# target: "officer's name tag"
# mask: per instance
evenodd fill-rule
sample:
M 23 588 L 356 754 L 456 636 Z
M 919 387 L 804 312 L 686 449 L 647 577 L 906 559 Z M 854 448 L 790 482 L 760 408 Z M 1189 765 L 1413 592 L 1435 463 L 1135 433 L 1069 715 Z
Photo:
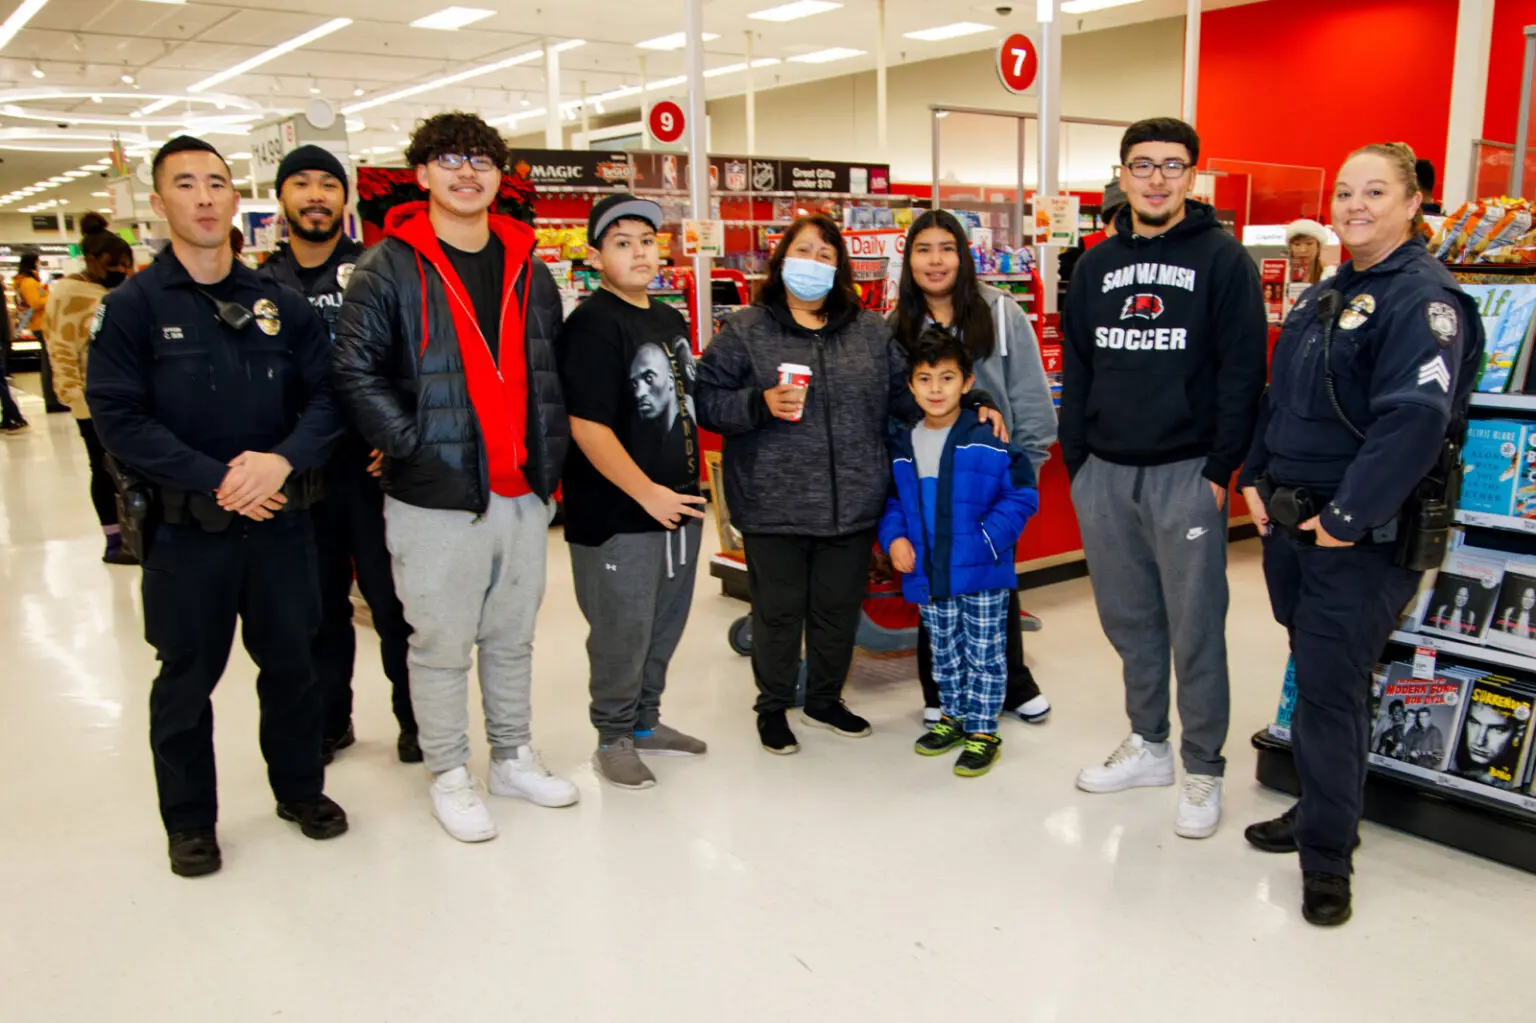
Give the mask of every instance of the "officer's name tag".
M 1423 647 L 1416 647 L 1413 663 L 1414 678 L 1420 680 L 1433 680 L 1436 674 L 1437 654 L 1433 648 Z

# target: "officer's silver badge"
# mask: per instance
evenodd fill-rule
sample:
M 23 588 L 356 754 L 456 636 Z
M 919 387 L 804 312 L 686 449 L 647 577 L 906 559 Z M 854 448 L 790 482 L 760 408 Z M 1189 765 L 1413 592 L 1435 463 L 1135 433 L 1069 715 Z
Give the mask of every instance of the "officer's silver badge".
M 1369 294 L 1361 294 L 1352 299 L 1348 307 L 1341 315 L 1338 322 L 1339 327 L 1346 330 L 1356 329 L 1365 323 L 1369 317 L 1376 310 L 1376 304 L 1373 297 Z
M 281 324 L 277 307 L 271 300 L 264 298 L 257 301 L 253 306 L 252 311 L 256 319 L 256 324 L 266 335 L 273 336 L 278 334 L 281 328 Z
M 1456 310 L 1451 304 L 1441 301 L 1433 301 L 1427 306 L 1426 311 L 1429 329 L 1441 347 L 1448 347 L 1457 335 L 1458 329 L 1458 318 Z
M 336 271 L 336 280 L 338 287 L 345 291 L 351 276 L 355 268 L 355 263 L 345 263 L 338 265 Z

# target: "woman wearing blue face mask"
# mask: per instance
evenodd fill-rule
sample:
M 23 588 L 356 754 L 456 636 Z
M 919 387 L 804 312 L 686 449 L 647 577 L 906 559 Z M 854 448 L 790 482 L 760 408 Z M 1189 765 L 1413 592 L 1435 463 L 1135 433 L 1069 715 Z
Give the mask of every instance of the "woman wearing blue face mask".
M 752 606 L 752 664 L 759 691 L 756 707 L 761 744 L 771 753 L 791 754 L 799 748 L 786 714 L 794 706 L 803 637 L 807 670 L 804 723 L 855 738 L 870 734 L 870 725 L 842 704 L 842 685 L 849 671 L 876 527 L 885 507 L 890 479 L 885 429 L 890 415 L 918 417 L 906 378 L 906 355 L 879 314 L 860 308 L 846 246 L 836 223 L 823 215 L 809 215 L 791 223 L 770 261 L 769 278 L 756 305 L 731 317 L 701 358 L 695 396 L 700 426 L 724 434 L 723 461 L 726 497 L 734 525 L 743 533 Z M 781 382 L 781 366 L 790 374 L 809 369 L 809 386 Z

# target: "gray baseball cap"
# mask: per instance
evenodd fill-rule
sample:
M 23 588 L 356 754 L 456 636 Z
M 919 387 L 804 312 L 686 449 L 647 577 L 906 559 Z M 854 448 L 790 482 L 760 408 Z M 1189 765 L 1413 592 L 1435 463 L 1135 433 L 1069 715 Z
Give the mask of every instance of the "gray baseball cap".
M 1117 180 L 1112 180 L 1104 187 L 1103 196 L 1100 206 L 1102 219 L 1108 220 L 1114 211 L 1128 202 L 1127 197 Z
M 600 246 L 602 237 L 608 227 L 618 220 L 624 218 L 636 218 L 648 223 L 658 231 L 662 225 L 663 213 L 658 203 L 626 193 L 617 193 L 601 200 L 592 207 L 589 216 L 587 236 L 587 244 L 595 248 Z

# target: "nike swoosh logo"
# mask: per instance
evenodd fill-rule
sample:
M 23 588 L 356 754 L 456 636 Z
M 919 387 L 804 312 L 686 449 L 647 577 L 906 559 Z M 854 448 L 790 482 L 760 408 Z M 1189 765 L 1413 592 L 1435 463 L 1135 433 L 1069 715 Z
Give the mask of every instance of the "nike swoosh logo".
M 1209 529 L 1202 527 L 1197 527 L 1189 529 L 1185 539 L 1191 540 L 1195 540 L 1207 534 Z

